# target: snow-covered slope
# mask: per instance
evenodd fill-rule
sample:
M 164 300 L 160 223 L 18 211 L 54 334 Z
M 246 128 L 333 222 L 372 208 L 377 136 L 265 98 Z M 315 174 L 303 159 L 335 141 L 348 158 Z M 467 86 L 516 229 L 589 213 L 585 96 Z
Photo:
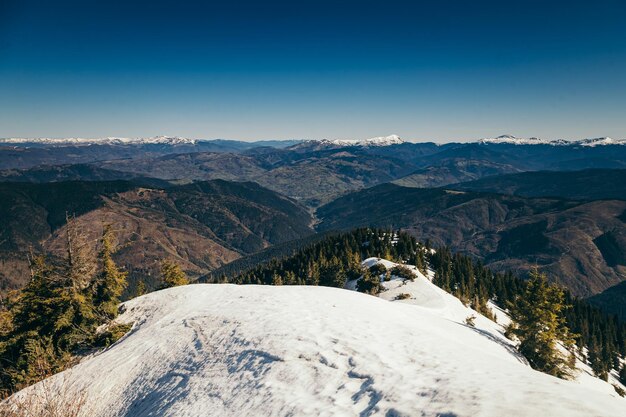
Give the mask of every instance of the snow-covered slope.
M 611 145 L 626 145 L 626 139 L 619 140 L 608 137 L 603 137 L 599 138 L 594 138 L 581 140 L 576 143 L 580 145 L 588 147 L 602 146 Z
M 101 138 L 0 138 L 0 144 L 11 144 L 15 145 L 34 144 L 51 146 L 56 145 L 81 145 L 104 144 L 127 145 L 154 144 L 166 144 L 171 145 L 196 144 L 200 142 L 210 142 L 215 140 L 162 136 L 138 138 L 111 137 Z M 477 143 L 488 144 L 540 145 L 565 146 L 581 146 L 590 147 L 612 145 L 626 145 L 626 139 L 614 139 L 605 137 L 577 140 L 547 140 L 533 137 L 529 138 L 521 138 L 510 135 L 504 135 L 494 138 L 480 138 Z M 345 147 L 349 146 L 370 147 L 396 145 L 406 143 L 397 135 L 388 135 L 390 136 L 375 137 L 367 139 L 317 139 L 290 141 L 283 141 L 287 143 L 294 142 L 296 146 L 304 147 L 314 145 L 325 147 Z M 260 146 L 265 142 L 274 144 L 282 141 L 260 141 Z
M 463 325 L 468 317 L 474 317 L 475 329 L 503 346 L 523 363 L 528 363 L 521 355 L 517 353 L 515 343 L 504 336 L 506 327 L 511 321 L 507 313 L 491 302 L 487 303 L 497 319 L 495 322 L 466 306 L 457 298 L 433 284 L 434 272 L 430 269 L 425 276 L 415 266 L 409 265 L 401 265 L 411 270 L 416 278 L 412 281 L 391 275 L 389 281 L 384 281 L 384 275 L 379 278 L 384 289 L 378 296 L 389 301 L 411 304 L 429 308 L 432 313 Z M 576 362 L 575 382 L 589 388 L 610 394 L 615 395 L 613 384 L 626 389 L 620 382 L 615 371 L 610 375 L 608 382 L 595 377 L 590 367 L 579 358 Z M 378 258 L 369 258 L 362 262 L 363 267 L 370 267 L 376 264 L 382 264 L 389 270 L 401 264 Z M 356 281 L 347 282 L 346 288 L 351 289 L 356 288 Z M 409 298 L 397 299 L 400 293 Z M 563 354 L 569 354 L 562 346 Z
M 53 145 L 77 145 L 100 144 L 115 144 L 119 145 L 140 144 L 167 144 L 171 145 L 190 144 L 194 144 L 202 140 L 178 137 L 157 136 L 146 138 L 125 138 L 117 137 L 95 138 L 4 138 L 0 139 L 0 143 L 11 144 L 30 144 Z
M 577 140 L 565 140 L 561 139 L 555 140 L 547 140 L 534 137 L 528 138 L 521 138 L 510 135 L 503 135 L 495 138 L 485 138 L 478 140 L 478 143 L 487 144 L 502 144 L 525 145 L 540 145 L 563 146 L 581 146 L 590 147 L 612 145 L 626 145 L 626 139 L 619 140 L 606 137 Z
M 136 323 L 131 333 L 109 349 L 85 360 L 71 370 L 53 377 L 51 382 L 68 387 L 71 392 L 85 392 L 90 417 L 107 416 L 370 416 L 624 416 L 626 401 L 606 390 L 557 379 L 531 370 L 507 345 L 479 326 L 471 328 L 457 322 L 457 306 L 424 278 L 413 282 L 420 296 L 406 302 L 389 302 L 380 298 L 340 289 L 298 286 L 247 286 L 198 284 L 158 291 L 127 302 L 119 320 Z M 33 393 L 26 389 L 20 395 Z
M 397 145 L 405 142 L 397 135 L 388 135 L 390 136 L 377 137 L 366 139 L 361 140 L 343 139 L 332 139 L 312 140 L 307 142 L 323 145 L 330 146 L 360 146 L 364 147 L 375 146 L 384 146 Z

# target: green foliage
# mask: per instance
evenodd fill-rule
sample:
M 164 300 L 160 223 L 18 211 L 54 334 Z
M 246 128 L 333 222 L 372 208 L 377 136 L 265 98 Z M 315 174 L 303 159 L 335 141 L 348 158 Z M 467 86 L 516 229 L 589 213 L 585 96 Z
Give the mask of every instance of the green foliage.
M 127 273 L 119 271 L 112 258 L 113 252 L 113 245 L 112 241 L 113 237 L 112 231 L 110 225 L 105 225 L 101 241 L 101 247 L 98 259 L 100 266 L 100 271 L 93 284 L 95 288 L 94 304 L 99 313 L 103 315 L 108 319 L 114 318 L 117 314 L 117 309 L 120 302 L 120 298 L 127 285 Z
M 415 277 L 413 271 L 405 266 L 401 265 L 398 265 L 393 267 L 390 271 L 391 275 L 401 278 L 406 279 L 413 281 L 414 281 Z
M 387 273 L 386 267 L 379 264 L 365 270 L 360 267 L 360 260 L 372 257 L 379 257 L 425 269 L 428 264 L 435 272 L 434 283 L 457 297 L 477 312 L 495 321 L 495 316 L 487 304 L 491 301 L 503 308 L 523 297 L 527 289 L 526 282 L 510 273 L 495 273 L 481 263 L 461 254 L 452 254 L 449 248 L 439 248 L 433 254 L 429 251 L 430 243 L 420 244 L 408 234 L 381 229 L 361 228 L 350 232 L 329 234 L 322 239 L 315 239 L 305 246 L 291 247 L 279 256 L 252 267 L 237 269 L 238 275 L 230 277 L 221 274 L 219 282 L 230 282 L 240 284 L 276 284 L 275 276 L 281 277 L 282 285 L 328 285 L 342 288 L 347 280 L 353 280 L 363 275 L 356 285 L 358 291 L 373 294 L 380 292 L 380 276 Z M 592 337 L 596 338 L 599 346 L 595 361 L 600 362 L 605 369 L 619 368 L 618 357 L 626 355 L 626 326 L 615 317 L 606 314 L 582 300 L 573 298 L 565 291 L 563 305 L 572 305 L 572 308 L 562 308 L 559 313 L 559 321 L 565 316 L 565 325 L 570 329 L 571 339 L 565 340 L 569 345 L 573 336 L 579 348 L 592 344 Z M 571 366 L 574 356 L 570 355 L 563 366 L 566 371 L 568 362 Z M 516 338 L 512 329 L 507 329 L 507 337 Z
M 120 324 L 118 323 L 114 323 L 109 326 L 103 331 L 98 333 L 94 341 L 94 345 L 100 347 L 107 347 L 118 341 L 121 338 L 129 332 L 133 325 L 129 323 Z
M 189 280 L 178 264 L 168 260 L 164 260 L 161 264 L 161 281 L 162 283 L 161 288 L 167 288 L 189 284 Z
M 135 296 L 138 297 L 143 295 L 146 294 L 147 290 L 145 283 L 142 279 L 141 281 L 138 282 L 136 287 Z
M 479 313 L 495 320 L 495 316 L 486 304 L 490 300 L 503 308 L 507 308 L 509 304 L 525 294 L 526 282 L 510 273 L 494 273 L 480 263 L 464 255 L 451 253 L 449 248 L 443 247 L 428 257 L 432 268 L 435 272 L 433 283 L 456 296 Z M 618 320 L 616 316 L 608 315 L 585 301 L 573 297 L 564 291 L 565 304 L 572 307 L 560 311 L 565 318 L 565 323 L 573 336 L 578 348 L 588 347 L 590 353 L 588 360 L 598 376 L 603 377 L 613 368 L 620 369 L 618 357 L 626 355 L 626 325 Z M 512 329 L 506 329 L 505 335 L 509 338 L 515 338 Z
M 619 372 L 619 379 L 622 384 L 626 385 L 626 364 L 623 364 Z
M 520 341 L 519 350 L 527 359 L 533 368 L 558 377 L 565 378 L 571 375 L 571 363 L 558 350 L 557 343 L 561 342 L 567 347 L 572 348 L 574 341 L 565 323 L 563 312 L 568 306 L 565 301 L 564 291 L 558 287 L 548 284 L 546 276 L 535 270 L 531 273 L 524 292 L 516 297 L 513 302 L 509 303 L 509 312 L 512 320 L 511 331 Z
M 355 280 L 364 273 L 360 264 L 361 260 L 371 257 L 380 257 L 399 262 L 406 262 L 414 265 L 420 257 L 424 258 L 424 249 L 414 238 L 405 233 L 400 233 L 389 230 L 362 228 L 346 233 L 338 233 L 293 251 L 290 256 L 275 258 L 249 269 L 245 272 L 231 278 L 225 277 L 225 281 L 240 284 L 264 284 L 269 285 L 273 284 L 275 274 L 280 275 L 284 285 L 317 285 L 337 287 L 343 288 L 347 280 Z M 385 273 L 386 269 L 383 265 L 376 267 L 381 269 L 380 274 Z M 366 291 L 375 290 L 374 286 Z
M 410 294 L 404 293 L 399 293 L 401 294 L 396 295 L 395 300 L 403 300 L 408 299 L 410 298 Z
M 31 263 L 31 280 L 22 290 L 14 294 L 0 311 L 0 398 L 40 380 L 69 366 L 75 353 L 90 349 L 97 345 L 96 328 L 116 316 L 119 297 L 125 285 L 125 274 L 119 272 L 111 258 L 112 251 L 110 230 L 106 229 L 101 241 L 102 250 L 99 256 L 99 269 L 94 279 L 83 274 L 91 269 L 84 258 L 77 255 L 75 240 L 67 235 L 67 258 L 61 264 L 50 264 L 42 257 L 35 257 Z
M 321 266 L 320 270 L 319 281 L 319 285 L 333 287 L 337 287 L 342 288 L 345 284 L 347 277 L 343 264 L 337 257 L 333 257 L 327 264 Z
M 387 268 L 381 263 L 376 263 L 369 268 L 369 270 L 372 275 L 379 276 L 383 274 L 386 274 L 387 270 Z
M 380 278 L 378 275 L 374 275 L 368 270 L 366 270 L 363 275 L 362 278 L 357 281 L 356 288 L 357 291 L 369 294 L 376 295 L 381 291 L 381 287 Z
M 278 286 L 283 285 L 283 281 L 280 275 L 279 275 L 275 273 L 273 276 L 272 283 L 272 285 L 276 285 Z

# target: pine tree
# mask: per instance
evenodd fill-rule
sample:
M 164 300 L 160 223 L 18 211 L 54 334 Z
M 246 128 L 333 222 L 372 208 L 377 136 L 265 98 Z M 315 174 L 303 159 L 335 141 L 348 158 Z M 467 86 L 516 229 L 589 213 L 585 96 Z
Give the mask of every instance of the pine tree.
M 381 288 L 380 277 L 371 273 L 370 270 L 365 270 L 362 277 L 357 281 L 356 287 L 357 291 L 365 293 L 374 295 L 379 293 Z
M 619 379 L 622 384 L 626 385 L 626 362 L 621 368 L 621 369 L 619 372 Z
M 142 280 L 138 282 L 135 293 L 136 293 L 136 297 L 142 296 L 142 295 L 146 294 L 147 291 L 145 283 L 143 280 Z
M 95 287 L 94 304 L 98 312 L 108 319 L 113 319 L 117 314 L 120 298 L 127 285 L 127 273 L 120 271 L 113 260 L 112 256 L 114 252 L 113 243 L 113 233 L 110 225 L 105 225 L 100 242 L 100 251 L 98 257 L 100 270 L 95 281 Z
M 283 281 L 281 277 L 281 276 L 274 272 L 272 280 L 272 285 L 280 286 L 283 285 Z
M 563 378 L 571 376 L 572 370 L 568 361 L 558 350 L 557 343 L 561 342 L 567 347 L 571 348 L 573 344 L 573 338 L 565 324 L 563 312 L 568 306 L 565 304 L 564 293 L 560 288 L 548 284 L 545 275 L 535 270 L 531 273 L 524 292 L 516 298 L 514 302 L 509 305 L 510 314 L 513 322 L 509 330 L 514 335 L 520 340 L 519 351 L 526 357 L 533 368 L 549 374 Z
M 44 257 L 35 257 L 31 262 L 32 277 L 29 282 L 9 304 L 10 313 L 5 316 L 7 331 L 0 335 L 0 361 L 3 371 L 0 375 L 0 390 L 12 391 L 31 384 L 42 378 L 35 366 L 43 348 L 53 373 L 61 370 L 69 360 L 69 352 L 84 344 L 90 337 L 90 331 L 93 327 L 94 322 L 86 319 L 77 306 L 73 288 L 67 285 L 68 279 L 63 274 L 67 268 L 56 269 L 46 263 Z
M 162 283 L 161 288 L 167 288 L 189 284 L 189 280 L 178 264 L 168 260 L 161 261 L 161 281 Z
M 345 284 L 347 278 L 347 274 L 344 270 L 342 265 L 338 258 L 333 257 L 329 263 L 329 264 L 321 268 L 320 271 L 319 285 L 323 286 L 327 286 L 343 288 Z

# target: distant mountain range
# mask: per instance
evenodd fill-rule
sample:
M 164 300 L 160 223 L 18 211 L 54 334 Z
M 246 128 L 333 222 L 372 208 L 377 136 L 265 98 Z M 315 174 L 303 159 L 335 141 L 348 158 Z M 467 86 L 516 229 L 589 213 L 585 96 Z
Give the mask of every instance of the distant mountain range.
M 203 143 L 226 144 L 226 143 L 237 144 L 241 147 L 246 148 L 261 146 L 286 147 L 301 144 L 325 146 L 389 146 L 407 143 L 397 135 L 391 135 L 362 139 L 301 139 L 279 140 L 243 141 L 220 139 L 187 138 L 175 136 L 135 137 L 136 138 L 121 137 L 81 138 L 0 138 L 0 144 L 27 146 L 31 145 L 90 145 L 94 144 L 133 145 L 159 144 L 172 145 L 195 145 Z M 577 140 L 567 140 L 563 139 L 547 140 L 534 137 L 528 138 L 522 138 L 507 134 L 492 138 L 484 138 L 466 143 L 501 144 L 532 145 L 575 146 L 585 146 L 590 147 L 608 145 L 626 145 L 626 139 L 615 139 L 608 137 L 602 137 Z
M 500 270 L 510 269 L 522 274 L 536 264 L 581 297 L 595 295 L 626 280 L 626 263 L 619 254 L 626 252 L 626 147 L 623 142 L 605 138 L 571 142 L 516 138 L 509 135 L 467 143 L 411 143 L 394 135 L 363 140 L 309 140 L 252 142 L 161 137 L 144 139 L 109 138 L 105 140 L 16 139 L 0 141 L 0 213 L 2 217 L 0 235 L 0 287 L 14 286 L 27 277 L 26 252 L 29 248 L 59 254 L 66 212 L 76 213 L 79 224 L 97 235 L 103 218 L 124 228 L 120 238 L 129 240 L 129 247 L 118 254 L 120 262 L 138 277 L 154 280 L 156 258 L 177 259 L 192 277 L 202 276 L 229 263 L 278 244 L 287 251 L 315 232 L 365 225 L 388 226 L 407 229 L 423 240 L 449 245 Z M 135 270 L 139 264 L 152 266 Z

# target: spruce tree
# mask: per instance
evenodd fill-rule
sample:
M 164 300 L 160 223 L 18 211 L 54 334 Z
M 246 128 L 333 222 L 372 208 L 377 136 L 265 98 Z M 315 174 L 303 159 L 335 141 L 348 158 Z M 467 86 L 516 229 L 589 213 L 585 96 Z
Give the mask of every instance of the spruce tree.
M 144 295 L 147 291 L 145 283 L 142 279 L 141 281 L 138 282 L 135 293 L 137 298 L 138 297 Z
M 622 384 L 626 385 L 626 362 L 621 368 L 619 372 L 619 379 Z
M 95 287 L 94 304 L 98 312 L 107 319 L 113 319 L 117 314 L 120 298 L 127 285 L 127 273 L 119 271 L 112 257 L 114 252 L 113 241 L 113 232 L 110 225 L 105 225 L 100 242 L 100 251 L 98 257 L 99 267 L 100 269 L 95 281 Z
M 281 277 L 281 276 L 274 272 L 272 280 L 272 285 L 279 286 L 283 285 L 283 281 Z
M 560 342 L 571 349 L 573 345 L 573 338 L 565 324 L 563 311 L 568 307 L 565 303 L 563 290 L 555 286 L 549 285 L 545 275 L 535 270 L 531 272 L 524 292 L 516 297 L 514 302 L 509 304 L 510 315 L 513 322 L 508 330 L 520 340 L 519 350 L 527 359 L 533 368 L 557 377 L 566 378 L 572 375 L 571 363 L 558 350 L 557 343 Z
M 161 288 L 167 288 L 189 284 L 189 280 L 178 264 L 174 262 L 167 260 L 161 261 L 161 281 L 162 283 Z

